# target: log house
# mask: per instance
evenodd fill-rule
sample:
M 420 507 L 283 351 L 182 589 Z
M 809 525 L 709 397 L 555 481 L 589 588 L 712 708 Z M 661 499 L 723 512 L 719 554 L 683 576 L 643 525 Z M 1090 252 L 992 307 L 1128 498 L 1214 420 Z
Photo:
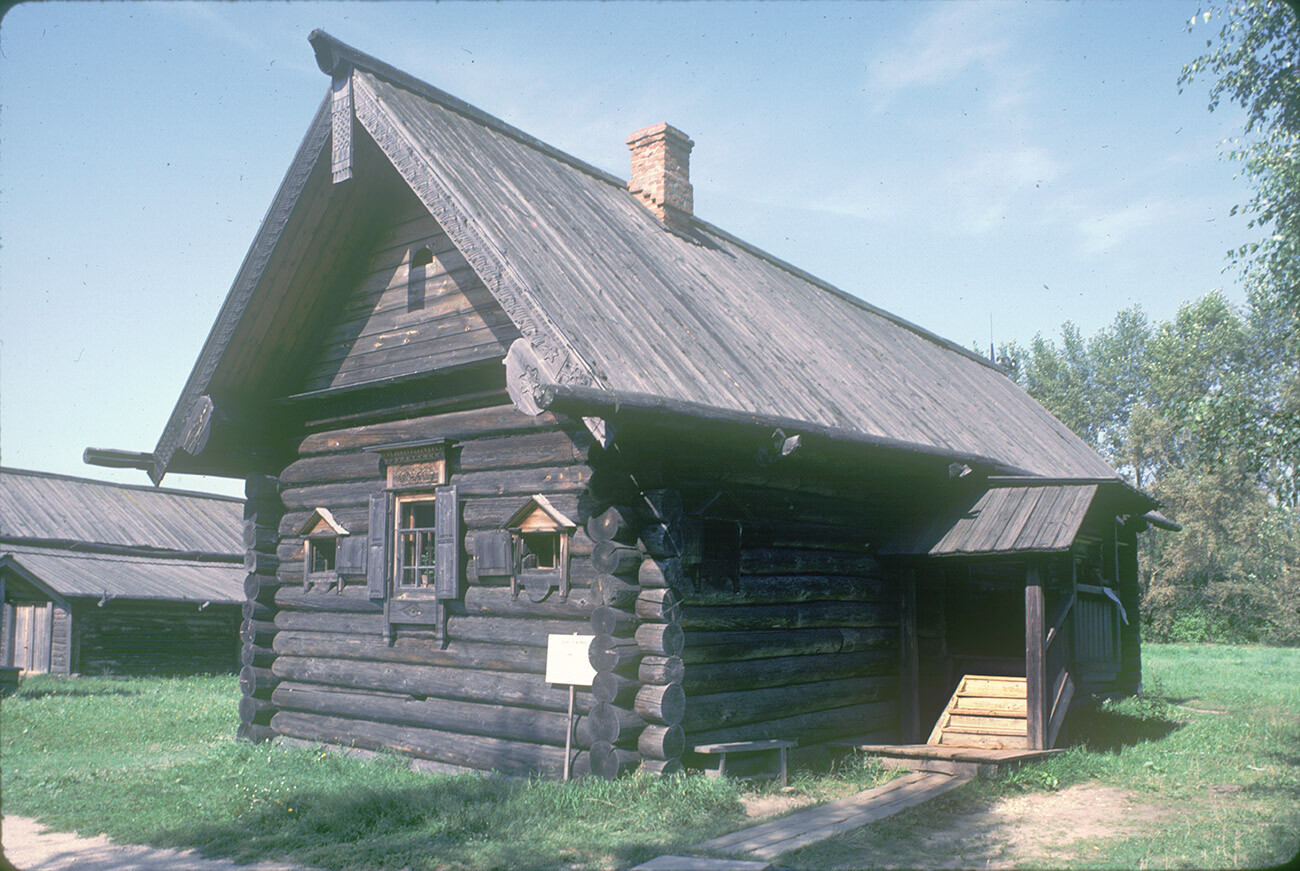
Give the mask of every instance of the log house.
M 1070 703 L 1088 694 L 1135 691 L 1140 679 L 1134 536 L 1160 519 L 1156 507 L 987 360 L 825 283 L 695 217 L 689 176 L 690 138 L 664 123 L 632 134 L 632 180 L 614 177 L 319 31 L 309 37 L 329 86 L 154 452 L 98 457 L 146 469 L 156 482 L 171 470 L 246 479 L 243 734 L 390 749 L 449 765 L 518 773 L 563 769 L 568 692 L 543 680 L 548 634 L 590 634 L 594 684 L 578 691 L 574 770 L 609 777 L 633 768 L 668 773 L 695 764 L 694 745 L 775 738 L 793 740 L 808 759 L 836 741 L 916 742 L 943 725 L 950 743 L 964 721 L 947 709 L 964 680 L 1013 678 L 1023 696 L 1015 738 L 1025 746 L 1049 746 Z M 1006 740 L 984 717 L 968 717 L 966 741 Z

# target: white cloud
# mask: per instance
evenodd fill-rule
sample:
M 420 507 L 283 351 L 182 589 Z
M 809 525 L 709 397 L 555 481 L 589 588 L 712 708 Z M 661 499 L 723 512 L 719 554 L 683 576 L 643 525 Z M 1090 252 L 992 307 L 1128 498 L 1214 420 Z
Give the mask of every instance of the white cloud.
M 1095 255 L 1106 253 L 1124 244 L 1132 237 L 1159 223 L 1174 218 L 1174 211 L 1168 203 L 1156 198 L 1133 202 L 1118 208 L 1089 216 L 1078 221 L 1076 227 L 1081 237 L 1081 248 L 1084 254 Z

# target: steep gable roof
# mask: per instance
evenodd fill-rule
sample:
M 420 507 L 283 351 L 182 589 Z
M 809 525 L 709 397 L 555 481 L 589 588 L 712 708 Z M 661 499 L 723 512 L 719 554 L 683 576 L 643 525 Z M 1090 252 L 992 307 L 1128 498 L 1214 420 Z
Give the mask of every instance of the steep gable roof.
M 959 457 L 989 458 L 1003 470 L 1063 478 L 1117 477 L 1104 461 L 995 367 L 965 349 L 890 315 L 698 220 L 689 234 L 668 230 L 628 192 L 623 182 L 318 31 L 311 36 L 321 67 L 350 95 L 362 135 L 355 136 L 358 150 L 373 144 L 435 218 L 519 329 L 543 367 L 543 380 L 597 391 L 658 397 L 688 406 L 787 419 Z M 291 319 L 297 309 L 274 298 L 296 293 L 289 280 L 266 280 L 266 267 L 310 177 L 329 179 L 328 114 L 323 103 L 153 457 L 155 481 L 167 470 L 191 403 L 209 388 L 214 371 L 248 347 L 240 335 L 252 309 Z M 285 329 L 263 328 L 266 335 L 286 335 Z

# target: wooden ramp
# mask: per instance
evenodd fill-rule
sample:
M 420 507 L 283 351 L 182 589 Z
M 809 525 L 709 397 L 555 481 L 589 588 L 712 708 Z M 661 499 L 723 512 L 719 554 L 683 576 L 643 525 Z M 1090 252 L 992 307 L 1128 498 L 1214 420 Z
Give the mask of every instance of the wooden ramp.
M 846 742 L 837 745 L 877 757 L 884 767 L 889 768 L 941 773 L 969 777 L 992 777 L 1007 769 L 1063 752 L 1063 750 L 1019 750 L 925 744 L 917 745 L 885 745 Z
M 782 854 L 887 817 L 939 795 L 967 782 L 970 778 L 936 773 L 913 773 L 899 778 L 879 787 L 816 807 L 794 813 L 783 818 L 731 833 L 694 846 L 694 850 L 750 856 L 762 860 L 770 860 Z
M 1027 698 L 1026 677 L 964 675 L 948 704 L 938 719 L 928 741 L 929 745 L 983 748 L 993 750 L 1028 750 Z

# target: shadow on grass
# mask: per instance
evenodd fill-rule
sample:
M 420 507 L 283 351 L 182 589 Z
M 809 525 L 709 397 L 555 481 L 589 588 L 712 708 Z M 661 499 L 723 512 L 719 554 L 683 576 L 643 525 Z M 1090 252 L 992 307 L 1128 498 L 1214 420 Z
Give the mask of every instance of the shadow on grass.
M 1088 704 L 1071 713 L 1068 723 L 1070 745 L 1084 745 L 1097 752 L 1118 753 L 1123 749 L 1140 743 L 1161 740 L 1182 728 L 1186 724 L 1164 712 L 1163 706 L 1112 706 L 1104 704 Z
M 62 687 L 47 685 L 41 685 L 31 688 L 22 687 L 11 697 L 23 699 L 38 699 L 52 696 L 65 697 L 74 697 L 135 696 L 141 694 L 140 690 L 117 687 L 107 688 L 102 686 L 93 688 L 83 688 L 71 686 Z
M 517 868 L 542 869 L 581 866 L 627 866 L 660 854 L 665 832 L 640 833 L 615 825 L 573 826 L 566 832 L 560 830 L 567 823 L 586 820 L 585 808 L 559 810 L 542 796 L 535 807 L 528 806 L 526 786 L 494 775 L 436 778 L 419 787 L 334 794 L 295 793 L 267 809 L 216 824 L 193 823 L 161 832 L 158 839 L 170 846 L 193 848 L 208 856 L 231 858 L 238 862 L 274 860 L 338 869 L 465 868 Z M 593 806 L 590 815 L 598 819 L 616 819 L 617 811 Z

